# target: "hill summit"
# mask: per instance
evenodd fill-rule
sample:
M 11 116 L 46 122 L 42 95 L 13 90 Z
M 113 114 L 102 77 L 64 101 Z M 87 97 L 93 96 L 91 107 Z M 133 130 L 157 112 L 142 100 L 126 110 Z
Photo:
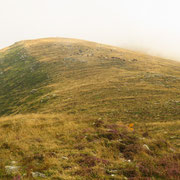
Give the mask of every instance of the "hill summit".
M 60 112 L 64 111 L 70 113 L 97 113 L 103 115 L 112 117 L 121 114 L 121 120 L 126 120 L 126 114 L 128 117 L 131 122 L 134 118 L 139 119 L 149 120 L 149 118 L 156 120 L 167 120 L 171 119 L 171 115 L 177 119 L 179 114 L 177 110 L 179 106 L 178 101 L 180 101 L 179 93 L 180 81 L 180 63 L 172 61 L 144 55 L 118 48 L 86 41 L 61 38 L 49 38 L 45 39 L 22 41 L 17 43 L 5 49 L 1 50 L 0 57 L 0 80 L 1 84 L 0 91 L 1 115 L 42 111 L 40 112 Z M 168 107 L 164 104 L 169 104 L 172 105 Z

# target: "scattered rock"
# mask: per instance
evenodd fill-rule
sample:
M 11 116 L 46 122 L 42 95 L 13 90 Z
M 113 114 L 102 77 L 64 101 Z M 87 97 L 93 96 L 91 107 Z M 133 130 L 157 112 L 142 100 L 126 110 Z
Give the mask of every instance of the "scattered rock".
M 126 159 L 124 158 L 119 158 L 120 161 L 125 162 L 126 162 Z
M 180 144 L 176 144 L 176 148 L 177 146 L 179 149 L 180 145 Z
M 111 170 L 112 173 L 117 173 L 118 170 Z
M 21 167 L 13 165 L 11 166 L 5 166 L 5 171 L 6 169 L 7 174 L 14 174 L 18 172 L 20 168 Z
M 94 55 L 92 54 L 87 54 L 87 57 L 92 57 Z
M 68 160 L 68 157 L 62 156 L 62 159 Z
M 52 97 L 56 97 L 57 95 L 56 94 L 52 94 Z
M 16 161 L 12 161 L 11 164 L 14 165 L 18 163 Z
M 143 147 L 145 149 L 149 151 L 150 151 L 150 147 L 149 149 L 148 145 L 144 144 Z
M 169 103 L 180 104 L 180 101 L 174 100 L 170 100 L 166 102 Z
M 50 98 L 48 95 L 44 97 L 39 101 L 42 103 L 47 102 Z
M 138 138 L 141 140 L 145 140 L 145 138 L 143 137 Z
M 118 57 L 110 57 L 113 59 L 121 59 Z
M 118 173 L 118 170 L 106 170 L 106 173 L 112 176 L 116 176 L 114 175 Z
M 35 178 L 37 177 L 46 178 L 46 175 L 42 173 L 38 172 L 32 172 L 32 177 Z
M 63 59 L 65 60 L 63 61 L 76 61 L 76 59 L 68 57 Z
M 32 94 L 38 91 L 36 90 L 38 89 L 32 89 L 31 92 Z
M 133 62 L 138 61 L 137 59 L 132 59 Z
M 176 139 L 178 137 L 174 136 L 171 136 L 170 139 Z
M 172 148 L 170 148 L 171 153 L 172 152 L 177 152 Z

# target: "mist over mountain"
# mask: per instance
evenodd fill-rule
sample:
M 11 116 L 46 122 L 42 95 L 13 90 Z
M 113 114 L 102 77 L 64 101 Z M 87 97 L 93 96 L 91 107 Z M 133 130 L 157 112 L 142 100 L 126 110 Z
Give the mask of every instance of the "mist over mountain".
M 160 44 L 156 44 L 155 42 L 151 44 L 152 43 L 144 43 L 139 44 L 138 41 L 134 43 L 129 42 L 129 43 L 127 42 L 123 44 L 119 43 L 119 44 L 117 43 L 116 45 L 122 48 L 128 49 L 134 51 L 146 54 L 153 56 L 155 56 L 167 59 L 172 59 L 176 61 L 180 61 L 180 54 L 178 53 L 178 49 L 179 45 L 175 44 L 170 48 L 169 45 L 167 42 L 168 45 L 164 44 L 165 45 Z
M 180 3 L 178 0 L 153 0 L 149 1 L 139 0 L 111 0 L 93 0 L 89 1 L 77 0 L 67 0 L 65 1 L 53 0 L 53 4 L 51 0 L 32 0 L 27 2 L 23 0 L 19 0 L 13 1 L 11 0 L 1 1 L 0 8 L 0 21 L 3 25 L 1 29 L 0 38 L 1 39 L 0 48 L 3 48 L 21 40 L 30 39 L 34 39 L 46 37 L 68 37 L 81 39 L 85 39 L 91 41 L 118 46 L 122 48 L 141 51 L 145 52 L 151 55 L 161 56 L 160 57 L 179 60 L 180 56 L 179 48 L 180 46 L 180 24 L 178 23 L 180 15 L 179 7 Z

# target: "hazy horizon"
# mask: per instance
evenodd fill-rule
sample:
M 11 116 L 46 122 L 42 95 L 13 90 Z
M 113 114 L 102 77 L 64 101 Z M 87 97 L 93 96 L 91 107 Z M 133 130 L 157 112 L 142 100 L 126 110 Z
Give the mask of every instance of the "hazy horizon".
M 5 1 L 0 1 L 0 21 L 2 26 L 0 30 L 0 37 L 1 41 L 0 45 L 0 49 L 8 46 L 18 41 L 31 39 L 53 37 L 58 37 L 73 38 L 98 42 L 101 43 L 113 45 L 157 56 L 178 60 L 180 60 L 180 53 L 179 49 L 180 45 L 180 23 L 177 22 L 180 15 L 179 7 L 180 3 L 178 0 L 153 0 L 149 1 L 139 0 L 90 0 L 85 1 L 81 0 L 72 1 L 74 0 L 37 0 L 26 1 L 20 0 L 7 0 Z

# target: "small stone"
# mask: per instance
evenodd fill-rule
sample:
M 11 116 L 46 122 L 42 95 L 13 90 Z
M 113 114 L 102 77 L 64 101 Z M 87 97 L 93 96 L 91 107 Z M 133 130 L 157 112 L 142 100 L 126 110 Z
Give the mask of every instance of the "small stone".
M 119 158 L 120 161 L 125 162 L 126 162 L 126 159 L 124 158 Z
M 32 93 L 32 94 L 38 91 L 37 90 L 37 89 L 32 89 L 30 93 Z
M 137 59 L 132 59 L 132 61 L 137 61 Z
M 142 140 L 146 139 L 143 137 L 138 138 L 141 140 Z
M 112 173 L 117 173 L 118 170 L 111 170 Z
M 56 97 L 56 94 L 53 94 L 52 97 Z
M 13 174 L 18 172 L 20 167 L 18 166 L 5 166 L 5 171 L 6 169 L 7 174 Z
M 14 165 L 18 163 L 16 161 L 12 161 L 11 164 Z
M 150 147 L 149 149 L 148 145 L 144 144 L 143 147 L 145 149 L 149 151 L 150 151 Z
M 68 160 L 68 157 L 62 156 L 62 159 Z
M 175 152 L 177 152 L 172 148 L 170 148 L 170 151 Z
M 171 136 L 170 139 L 176 139 L 176 136 Z
M 32 172 L 33 179 L 34 178 L 38 177 L 45 178 L 46 178 L 46 175 L 42 173 L 38 172 Z

